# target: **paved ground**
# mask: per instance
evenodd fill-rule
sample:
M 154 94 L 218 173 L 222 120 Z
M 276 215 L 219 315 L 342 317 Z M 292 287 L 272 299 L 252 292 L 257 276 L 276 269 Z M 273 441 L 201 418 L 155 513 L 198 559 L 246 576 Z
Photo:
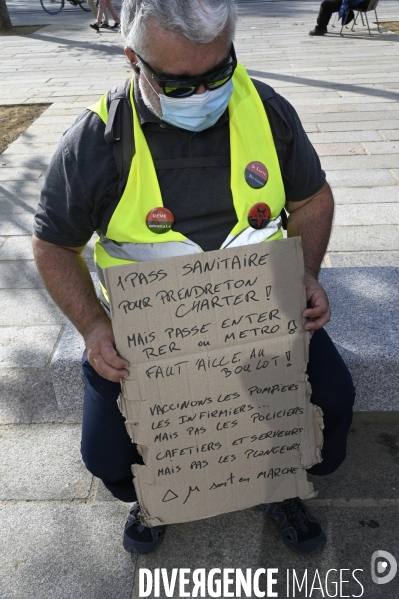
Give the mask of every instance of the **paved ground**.
M 0 37 L 0 104 L 43 102 L 50 103 L 43 115 L 0 156 L 0 298 L 3 308 L 0 317 L 0 421 L 1 457 L 0 510 L 1 514 L 0 599 L 136 599 L 139 595 L 135 567 L 239 568 L 278 567 L 280 571 L 279 597 L 288 596 L 284 583 L 286 568 L 296 568 L 301 578 L 306 568 L 311 581 L 317 567 L 322 578 L 330 568 L 364 569 L 358 576 L 365 589 L 364 595 L 355 580 L 343 586 L 339 596 L 363 596 L 368 599 L 398 598 L 399 577 L 387 585 L 373 585 L 370 576 L 370 554 L 381 548 L 399 557 L 397 530 L 399 517 L 398 432 L 397 426 L 357 425 L 349 440 L 349 458 L 339 472 L 315 483 L 320 492 L 312 507 L 327 531 L 329 542 L 323 554 L 308 559 L 291 555 L 281 544 L 272 528 L 261 515 L 250 510 L 205 521 L 170 527 L 161 551 L 136 563 L 121 547 L 121 531 L 128 506 L 111 498 L 102 486 L 85 471 L 79 456 L 79 413 L 58 411 L 49 374 L 49 362 L 66 320 L 49 300 L 33 266 L 30 242 L 31 221 L 46 168 L 61 134 L 82 110 L 117 81 L 128 76 L 129 70 L 120 48 L 120 37 L 114 32 L 95 34 L 88 26 L 93 17 L 69 6 L 58 17 L 49 17 L 41 10 L 38 0 L 7 0 L 14 24 L 44 23 L 49 26 L 28 37 Z M 337 200 L 336 222 L 324 266 L 397 266 L 399 251 L 399 213 L 396 194 L 399 189 L 399 36 L 386 33 L 369 37 L 362 28 L 341 38 L 336 31 L 322 39 L 310 39 L 306 33 L 314 25 L 318 1 L 241 1 L 236 46 L 240 58 L 252 74 L 267 81 L 294 104 L 320 156 Z M 381 0 L 378 10 L 380 20 L 399 20 L 399 6 L 397 0 Z M 307 596 L 303 591 L 295 596 L 324 597 L 320 589 Z

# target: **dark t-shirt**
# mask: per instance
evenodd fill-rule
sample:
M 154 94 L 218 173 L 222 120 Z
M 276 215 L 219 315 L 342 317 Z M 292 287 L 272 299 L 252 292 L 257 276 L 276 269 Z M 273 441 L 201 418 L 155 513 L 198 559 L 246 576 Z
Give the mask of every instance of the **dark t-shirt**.
M 237 222 L 230 186 L 230 147 L 228 111 L 211 128 L 195 133 L 162 124 L 145 106 L 135 86 L 135 102 L 143 131 L 155 165 L 164 206 L 170 209 L 175 218 L 174 229 L 201 246 L 206 251 L 218 249 Z M 104 137 L 105 125 L 97 114 L 86 110 L 63 136 L 50 164 L 35 217 L 34 232 L 38 238 L 58 245 L 77 247 L 85 245 L 96 230 L 105 231 L 118 200 L 116 191 L 118 176 L 112 146 L 106 143 Z M 276 93 L 277 102 L 292 133 L 292 141 L 283 148 L 282 173 L 287 201 L 294 202 L 306 199 L 321 189 L 325 182 L 325 174 L 321 168 L 319 159 L 305 132 L 293 107 L 283 98 Z M 221 157 L 220 166 L 198 166 L 198 158 Z

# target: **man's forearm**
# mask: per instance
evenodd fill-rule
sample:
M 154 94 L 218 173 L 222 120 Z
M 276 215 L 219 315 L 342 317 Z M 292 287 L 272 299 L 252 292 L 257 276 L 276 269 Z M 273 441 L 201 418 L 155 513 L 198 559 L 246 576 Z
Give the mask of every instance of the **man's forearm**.
M 94 327 L 108 318 L 97 297 L 88 268 L 83 258 L 74 250 L 48 243 L 33 236 L 33 246 L 36 263 L 41 276 L 51 297 L 73 323 L 82 335 L 86 337 Z
M 301 236 L 304 254 L 305 266 L 305 270 L 317 278 L 319 272 L 321 263 L 327 247 L 331 231 L 334 209 L 334 202 L 331 190 L 327 183 L 317 194 L 304 203 L 300 203 L 298 209 L 294 203 L 289 203 L 288 208 L 290 213 L 287 228 L 288 237 Z

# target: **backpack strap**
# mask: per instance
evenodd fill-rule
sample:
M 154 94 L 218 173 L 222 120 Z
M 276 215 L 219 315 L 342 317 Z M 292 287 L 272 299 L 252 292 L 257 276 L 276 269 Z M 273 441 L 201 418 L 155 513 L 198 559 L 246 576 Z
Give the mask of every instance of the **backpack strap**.
M 276 93 L 273 88 L 266 84 L 255 79 L 251 79 L 265 107 L 275 144 L 281 171 L 284 161 L 285 147 L 291 142 L 293 135 L 291 130 L 286 120 L 276 99 Z
M 283 167 L 288 144 L 292 141 L 293 135 L 291 130 L 281 110 L 276 98 L 276 93 L 273 88 L 266 84 L 255 79 L 251 79 L 265 107 L 272 133 L 280 166 L 281 173 L 284 179 L 284 174 Z M 287 223 L 288 217 L 284 207 L 280 215 L 282 219 L 282 228 L 287 231 Z
M 131 80 L 129 79 L 111 89 L 107 96 L 108 118 L 105 130 L 104 137 L 106 142 L 113 145 L 114 157 L 117 170 L 119 175 L 118 186 L 118 196 L 121 197 L 127 182 L 133 156 L 135 152 L 133 128 L 132 110 L 130 100 L 130 90 Z

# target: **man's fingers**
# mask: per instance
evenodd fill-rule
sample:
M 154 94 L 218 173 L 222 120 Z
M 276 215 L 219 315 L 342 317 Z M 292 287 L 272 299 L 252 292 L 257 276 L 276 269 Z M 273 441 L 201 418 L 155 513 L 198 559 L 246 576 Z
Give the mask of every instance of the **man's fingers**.
M 307 296 L 308 308 L 303 311 L 303 316 L 307 318 L 307 321 L 304 326 L 305 330 L 312 332 L 323 327 L 323 326 L 329 322 L 331 314 L 327 293 L 317 280 L 317 279 L 309 275 L 305 281 Z
M 305 310 L 302 315 L 309 320 L 316 320 L 320 318 L 328 317 L 329 320 L 330 316 L 330 310 L 329 306 L 325 306 L 327 307 L 319 307 Z
M 121 378 L 128 376 L 129 372 L 128 371 L 129 363 L 118 355 L 114 346 L 112 339 L 106 338 L 90 346 L 87 350 L 89 362 L 102 377 L 115 382 L 119 382 Z
M 105 361 L 101 354 L 92 354 L 89 358 L 89 362 L 102 377 L 115 382 L 120 382 L 120 379 L 128 375 L 128 371 L 125 369 L 118 369 L 113 367 Z
M 305 324 L 304 328 L 309 331 L 313 331 L 321 328 L 329 322 L 331 314 L 329 307 L 327 310 L 320 315 L 316 316 L 312 318 L 308 316 L 308 320 Z
M 104 359 L 106 363 L 110 365 L 116 369 L 127 369 L 129 366 L 129 362 L 119 356 L 118 355 L 114 346 L 111 341 L 103 341 L 100 346 L 100 354 Z

